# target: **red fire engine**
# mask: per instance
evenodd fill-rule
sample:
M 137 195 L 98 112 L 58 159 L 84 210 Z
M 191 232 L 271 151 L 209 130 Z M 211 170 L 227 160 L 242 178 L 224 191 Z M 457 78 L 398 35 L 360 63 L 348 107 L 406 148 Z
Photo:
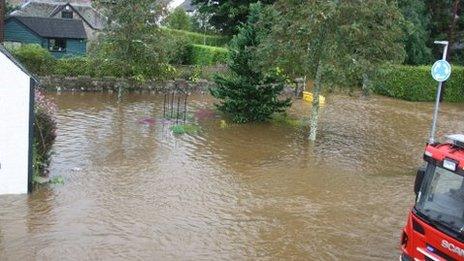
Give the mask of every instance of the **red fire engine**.
M 448 142 L 441 144 L 428 144 L 423 156 L 428 166 L 418 171 L 414 188 L 416 195 L 416 204 L 412 209 L 402 235 L 401 241 L 402 253 L 401 260 L 407 261 L 412 260 L 432 260 L 437 261 L 464 260 L 464 135 L 451 135 Z
M 424 157 L 426 166 L 418 171 L 414 186 L 414 191 L 416 195 L 416 202 L 409 215 L 408 220 L 401 237 L 401 246 L 402 252 L 400 260 L 407 261 L 424 260 L 443 261 L 464 260 L 464 135 L 451 135 L 447 137 L 448 141 L 444 143 L 437 143 L 434 138 L 439 107 L 439 99 L 441 94 L 442 82 L 449 78 L 451 68 L 446 61 L 446 54 L 449 42 L 435 42 L 446 46 L 442 60 L 435 63 L 444 68 L 432 69 L 432 74 L 437 73 L 433 76 L 439 83 L 430 140 L 425 150 Z

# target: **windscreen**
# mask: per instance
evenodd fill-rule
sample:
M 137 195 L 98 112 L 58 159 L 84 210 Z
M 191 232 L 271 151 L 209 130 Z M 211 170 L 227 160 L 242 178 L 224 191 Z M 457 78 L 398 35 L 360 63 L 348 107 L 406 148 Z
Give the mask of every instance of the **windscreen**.
M 458 233 L 462 233 L 464 230 L 464 177 L 440 167 L 435 167 L 431 168 L 428 168 L 424 182 L 418 195 L 416 210 L 429 219 L 429 220 L 445 226 L 450 229 Z

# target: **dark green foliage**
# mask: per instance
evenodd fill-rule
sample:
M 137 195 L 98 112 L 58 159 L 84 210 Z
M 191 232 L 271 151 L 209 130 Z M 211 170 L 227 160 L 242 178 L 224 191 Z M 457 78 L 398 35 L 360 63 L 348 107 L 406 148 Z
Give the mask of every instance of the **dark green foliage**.
M 167 33 L 177 38 L 184 38 L 189 41 L 190 44 L 196 44 L 214 46 L 219 47 L 223 47 L 227 45 L 229 43 L 231 38 L 226 36 L 216 35 L 207 35 L 199 33 L 185 31 L 181 30 L 169 29 L 165 29 Z
M 44 75 L 48 73 L 53 66 L 54 59 L 49 51 L 36 44 L 27 44 L 17 48 L 15 48 L 10 50 L 14 56 L 32 72 L 38 75 Z
M 192 65 L 199 65 L 203 66 L 208 65 L 222 64 L 226 63 L 227 58 L 228 54 L 228 50 L 224 48 L 201 45 L 190 45 L 188 48 L 186 63 Z
M 412 65 L 421 65 L 430 63 L 433 60 L 431 50 L 427 45 L 429 41 L 430 33 L 429 29 L 430 27 L 430 18 L 427 12 L 425 2 L 422 0 L 399 0 L 398 3 L 400 9 L 405 19 L 404 28 L 404 34 L 405 32 L 404 41 L 406 56 L 405 63 Z
M 432 67 L 428 66 L 393 66 L 383 68 L 374 83 L 374 92 L 387 96 L 412 101 L 434 101 L 436 96 L 437 82 L 432 79 L 430 72 Z M 451 77 L 446 83 L 446 89 L 444 97 L 444 100 L 450 102 L 464 102 L 464 67 L 454 66 Z
M 184 30 L 188 31 L 191 30 L 192 26 L 192 22 L 190 18 L 184 10 L 184 9 L 179 7 L 175 9 L 174 10 L 174 11 L 168 15 L 168 17 L 164 20 L 164 24 L 168 27 L 172 29 Z
M 232 120 L 237 123 L 256 122 L 268 121 L 274 113 L 284 111 L 286 107 L 290 106 L 290 100 L 280 100 L 278 97 L 284 87 L 284 79 L 276 72 L 264 72 L 255 66 L 256 50 L 260 40 L 256 25 L 259 20 L 262 9 L 262 5 L 258 4 L 251 5 L 251 12 L 247 24 L 242 26 L 237 34 L 231 42 L 228 63 L 230 74 L 217 76 L 215 80 L 217 87 L 211 90 L 212 95 L 220 100 L 220 103 L 216 105 L 219 110 L 232 117 Z
M 212 1 L 208 0 L 192 0 L 193 3 L 199 6 L 199 12 L 207 14 L 210 16 L 209 23 L 221 32 L 225 34 L 232 35 L 236 34 L 240 25 L 246 22 L 250 11 L 250 5 L 254 3 L 260 2 L 263 4 L 271 4 L 275 2 L 275 0 L 264 0 L 260 1 L 256 0 L 244 0 L 240 1 L 232 0 L 227 0 L 217 1 L 217 4 Z
M 434 57 L 437 58 L 441 57 L 441 48 L 436 48 L 433 43 L 434 40 L 448 40 L 452 44 L 458 42 L 460 39 L 458 34 L 464 30 L 464 21 L 462 18 L 462 10 L 464 10 L 464 1 L 460 0 L 430 0 L 426 2 L 428 13 L 430 17 L 430 36 L 428 44 L 433 50 Z M 449 58 L 453 63 L 462 62 L 462 53 L 454 51 L 452 48 L 449 53 Z

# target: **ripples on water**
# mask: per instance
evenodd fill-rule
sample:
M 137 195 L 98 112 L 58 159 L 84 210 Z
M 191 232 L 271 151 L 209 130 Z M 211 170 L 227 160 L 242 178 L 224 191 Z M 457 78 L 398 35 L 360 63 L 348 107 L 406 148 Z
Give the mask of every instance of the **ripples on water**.
M 157 96 L 130 94 L 121 105 L 110 94 L 62 94 L 53 96 L 59 106 L 59 134 L 50 173 L 64 177 L 66 184 L 38 190 L 29 196 L 0 196 L 0 260 L 112 260 L 285 259 L 340 260 L 391 260 L 397 258 L 400 231 L 413 198 L 412 188 L 414 171 L 421 163 L 420 159 L 427 137 L 431 116 L 431 104 L 402 102 L 379 97 L 364 99 L 333 96 L 323 110 L 319 141 L 312 147 L 305 139 L 307 130 L 270 124 L 231 125 L 221 129 L 219 120 L 213 117 L 200 121 L 201 131 L 194 135 L 175 136 L 158 119 L 155 124 L 140 124 L 140 119 L 148 118 L 161 119 L 163 99 Z M 440 122 L 444 132 L 463 131 L 461 119 L 462 105 L 445 105 Z M 212 101 L 206 96 L 195 96 L 189 103 L 190 111 L 211 108 Z M 291 111 L 292 115 L 307 115 L 310 107 L 297 101 Z

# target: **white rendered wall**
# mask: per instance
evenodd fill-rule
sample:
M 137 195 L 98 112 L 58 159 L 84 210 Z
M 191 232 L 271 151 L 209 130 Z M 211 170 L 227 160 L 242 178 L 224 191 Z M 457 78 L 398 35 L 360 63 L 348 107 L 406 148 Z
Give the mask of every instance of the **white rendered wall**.
M 5 194 L 20 194 L 27 193 L 28 187 L 28 167 L 29 145 L 29 121 L 30 87 L 30 77 L 26 74 L 2 53 L 0 51 L 0 195 Z

